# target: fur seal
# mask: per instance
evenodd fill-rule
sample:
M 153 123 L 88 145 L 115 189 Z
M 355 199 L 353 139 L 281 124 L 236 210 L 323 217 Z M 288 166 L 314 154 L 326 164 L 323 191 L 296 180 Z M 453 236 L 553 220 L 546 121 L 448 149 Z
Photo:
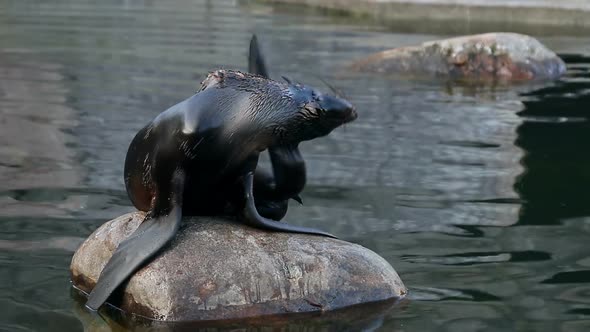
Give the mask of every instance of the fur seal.
M 231 70 L 217 70 L 207 76 L 196 94 L 164 111 L 137 133 L 130 145 L 125 162 L 125 184 L 130 199 L 136 208 L 147 212 L 145 219 L 133 234 L 120 244 L 104 268 L 85 306 L 95 311 L 106 301 L 113 291 L 172 239 L 178 229 L 182 215 L 216 215 L 232 213 L 251 226 L 277 231 L 314 234 L 334 237 L 331 234 L 311 228 L 295 226 L 279 222 L 286 212 L 286 203 L 289 198 L 297 198 L 305 183 L 305 165 L 297 147 L 300 142 L 327 135 L 334 129 L 355 119 L 357 115 L 354 106 L 342 98 L 326 94 L 303 84 L 270 80 L 254 36 L 250 48 L 250 70 L 260 75 Z M 270 154 L 274 176 L 257 169 L 259 154 L 268 149 Z

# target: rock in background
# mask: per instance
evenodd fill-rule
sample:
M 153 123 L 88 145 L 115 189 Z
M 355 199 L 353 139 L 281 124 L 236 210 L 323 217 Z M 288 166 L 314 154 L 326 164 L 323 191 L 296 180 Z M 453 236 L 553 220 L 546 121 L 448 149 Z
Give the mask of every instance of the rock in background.
M 127 312 L 163 321 L 185 321 L 231 319 L 273 314 L 332 310 L 352 305 L 403 297 L 408 292 L 396 272 L 384 259 L 364 247 L 343 241 L 318 236 L 261 231 L 226 219 L 206 217 L 187 217 L 175 239 L 157 258 L 136 273 L 129 281 L 120 300 L 113 304 Z M 143 219 L 144 213 L 137 212 L 122 216 L 106 223 L 94 232 L 79 248 L 72 259 L 71 274 L 74 286 L 86 292 L 91 291 L 104 266 L 120 242 L 130 235 Z
M 404 75 L 420 77 L 435 77 L 470 80 L 526 81 L 531 80 L 556 79 L 565 73 L 566 69 L 565 63 L 552 51 L 547 48 L 537 40 L 529 36 L 513 33 L 488 33 L 428 42 L 418 46 L 401 47 L 377 53 L 360 60 L 353 64 L 352 68 L 357 71 L 372 72 L 394 75 Z

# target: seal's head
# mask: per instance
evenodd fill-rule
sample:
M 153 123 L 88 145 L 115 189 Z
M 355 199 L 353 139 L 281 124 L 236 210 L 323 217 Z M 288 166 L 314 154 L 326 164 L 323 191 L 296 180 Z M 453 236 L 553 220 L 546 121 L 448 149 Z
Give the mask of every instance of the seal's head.
M 258 75 L 231 70 L 218 70 L 209 74 L 201 84 L 200 91 L 211 89 L 232 89 L 248 94 L 249 106 L 240 109 L 253 126 L 248 129 L 268 133 L 271 138 L 271 144 L 284 145 L 297 143 L 327 135 L 334 129 L 357 118 L 357 114 L 353 105 L 342 97 L 324 93 L 314 88 L 304 84 L 292 82 L 285 77 L 286 83 L 271 80 Z M 245 121 L 238 124 L 244 125 Z
M 316 89 L 303 84 L 295 84 L 288 81 L 288 87 L 292 100 L 296 106 L 296 111 L 293 117 L 290 121 L 289 130 L 297 133 L 299 140 L 304 141 L 327 135 L 334 129 L 357 118 L 357 114 L 355 108 L 350 102 L 343 98 L 333 95 L 323 93 Z

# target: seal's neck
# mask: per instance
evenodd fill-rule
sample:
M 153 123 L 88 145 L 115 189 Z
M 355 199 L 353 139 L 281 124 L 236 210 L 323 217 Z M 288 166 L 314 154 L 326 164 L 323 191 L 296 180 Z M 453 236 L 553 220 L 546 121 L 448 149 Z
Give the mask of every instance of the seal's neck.
M 252 121 L 258 139 L 262 139 L 267 146 L 278 145 L 287 145 L 296 144 L 301 141 L 297 135 L 297 131 L 293 124 L 297 121 L 298 106 L 291 97 L 288 89 L 281 89 L 275 86 L 275 89 L 270 89 L 260 93 L 256 93 L 250 98 L 250 102 L 252 113 Z

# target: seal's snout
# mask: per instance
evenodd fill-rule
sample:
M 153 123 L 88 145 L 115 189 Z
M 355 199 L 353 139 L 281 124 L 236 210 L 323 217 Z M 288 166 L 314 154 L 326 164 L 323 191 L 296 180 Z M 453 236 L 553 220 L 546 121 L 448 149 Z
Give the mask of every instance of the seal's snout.
M 346 122 L 350 122 L 356 120 L 358 116 L 356 109 L 352 104 L 350 104 L 351 108 L 348 109 L 348 116 L 346 120 Z
M 328 95 L 323 97 L 322 100 L 321 105 L 324 110 L 326 110 L 327 115 L 333 120 L 341 123 L 345 123 L 350 122 L 356 119 L 358 115 L 354 106 L 348 101 L 342 98 Z

